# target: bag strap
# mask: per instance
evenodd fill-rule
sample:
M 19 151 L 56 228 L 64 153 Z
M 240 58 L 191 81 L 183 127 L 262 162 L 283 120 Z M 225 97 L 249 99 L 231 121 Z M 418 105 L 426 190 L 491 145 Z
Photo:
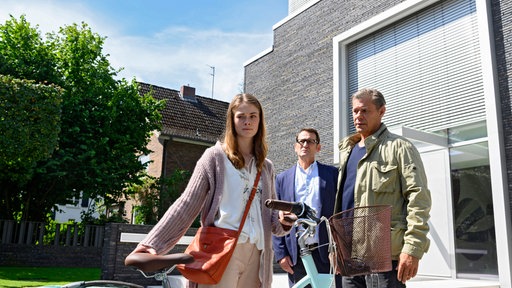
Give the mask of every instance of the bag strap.
M 252 189 L 251 194 L 246 205 L 244 212 L 238 231 L 238 235 L 240 235 L 241 232 L 245 223 L 246 218 L 248 213 L 253 199 L 254 199 L 258 184 L 261 175 L 261 171 L 258 171 L 258 172 L 255 179 L 254 184 Z

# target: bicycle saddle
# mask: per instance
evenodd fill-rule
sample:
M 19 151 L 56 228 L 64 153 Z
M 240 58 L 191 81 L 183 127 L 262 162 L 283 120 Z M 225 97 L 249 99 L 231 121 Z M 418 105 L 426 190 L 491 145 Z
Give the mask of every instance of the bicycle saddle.
M 177 264 L 185 264 L 193 262 L 194 260 L 193 256 L 185 253 L 178 253 L 163 255 L 156 255 L 148 253 L 135 253 L 128 255 L 125 259 L 125 266 L 132 266 L 144 272 L 153 272 L 162 270 L 173 266 Z

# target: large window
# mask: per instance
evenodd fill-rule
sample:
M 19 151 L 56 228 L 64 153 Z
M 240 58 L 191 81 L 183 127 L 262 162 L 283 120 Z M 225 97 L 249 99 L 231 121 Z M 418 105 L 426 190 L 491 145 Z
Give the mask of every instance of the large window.
M 452 188 L 455 242 L 456 268 L 459 277 L 470 277 L 475 274 L 482 275 L 498 275 L 495 231 L 490 172 L 488 157 L 487 141 L 457 147 L 450 149 Z
M 483 84 L 475 0 L 450 0 L 440 2 L 357 40 L 347 44 L 347 83 L 348 95 L 363 87 L 371 87 L 380 90 L 386 98 L 388 107 L 384 120 L 388 127 L 402 125 L 426 132 L 433 132 L 478 121 L 485 120 Z M 354 131 L 351 125 L 348 131 Z M 344 107 L 350 111 L 352 107 Z

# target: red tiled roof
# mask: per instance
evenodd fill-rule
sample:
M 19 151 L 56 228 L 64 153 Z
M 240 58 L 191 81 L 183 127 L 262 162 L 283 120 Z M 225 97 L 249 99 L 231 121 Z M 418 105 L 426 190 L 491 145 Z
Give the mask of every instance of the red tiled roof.
M 166 106 L 162 112 L 162 135 L 176 136 L 188 139 L 208 142 L 213 143 L 218 140 L 224 130 L 226 113 L 229 103 L 209 98 L 195 95 L 196 102 L 181 99 L 179 91 L 139 82 L 139 93 L 144 94 L 148 92 L 152 89 L 154 98 L 160 100 L 167 99 Z

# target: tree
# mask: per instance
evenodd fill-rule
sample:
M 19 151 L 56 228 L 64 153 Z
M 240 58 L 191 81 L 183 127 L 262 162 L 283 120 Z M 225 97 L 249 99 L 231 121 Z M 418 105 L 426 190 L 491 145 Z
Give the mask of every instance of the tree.
M 0 136 L 0 181 L 1 187 L 0 191 L 1 217 L 12 218 L 15 211 L 19 210 L 23 193 L 18 188 L 27 183 L 33 175 L 38 161 L 48 159 L 57 146 L 60 129 L 60 122 L 62 95 L 62 89 L 54 85 L 43 85 L 38 83 L 47 81 L 58 84 L 58 78 L 54 72 L 55 58 L 51 51 L 51 46 L 44 43 L 36 29 L 31 27 L 23 16 L 19 21 L 12 17 L 4 25 L 0 25 Z
M 38 161 L 48 159 L 57 146 L 60 129 L 60 123 L 62 92 L 58 87 L 34 84 L 34 81 L 21 80 L 6 76 L 0 75 L 0 136 L 0 183 L 2 187 L 0 191 L 0 202 L 3 212 L 12 211 L 14 202 L 18 202 L 20 194 L 16 188 L 26 184 L 34 174 L 34 170 Z
M 33 81 L 20 80 L 7 76 L 0 75 L 0 136 L 0 179 L 7 180 L 18 183 L 24 183 L 31 178 L 35 164 L 40 160 L 49 158 L 57 145 L 60 128 L 60 108 L 62 90 L 57 87 L 34 84 Z
M 62 99 L 62 89 L 56 86 L 41 85 L 35 82 L 43 82 L 48 79 L 55 84 L 58 79 L 52 71 L 56 60 L 48 46 L 44 43 L 35 28 L 31 28 L 25 18 L 21 17 L 19 21 L 12 17 L 4 25 L 0 25 L 0 112 L 0 130 L 2 137 L 0 141 L 0 178 L 16 183 L 26 181 L 32 176 L 33 170 L 37 161 L 48 158 L 57 146 L 58 134 L 60 130 L 60 106 Z M 18 79 L 30 79 L 35 81 L 24 81 Z
M 102 49 L 105 39 L 92 32 L 86 23 L 80 25 L 74 24 L 60 29 L 59 33 L 48 33 L 46 47 L 51 47 L 54 64 L 51 70 L 57 74 L 57 79 L 37 79 L 41 81 L 54 81 L 64 89 L 58 146 L 49 159 L 38 161 L 33 177 L 27 183 L 10 192 L 21 195 L 17 208 L 3 217 L 14 217 L 13 213 L 20 213 L 23 220 L 43 220 L 56 204 L 68 203 L 73 197 L 103 198 L 105 208 L 117 204 L 124 195 L 125 188 L 131 184 L 140 182 L 138 175 L 146 167 L 137 159 L 140 155 L 149 153 L 147 146 L 151 133 L 160 128 L 161 118 L 159 111 L 164 108 L 164 103 L 151 97 L 151 93 L 140 95 L 135 80 L 129 82 L 124 79 L 116 80 L 118 70 L 113 69 Z M 26 33 L 26 22 L 20 21 L 15 23 L 14 30 L 20 33 Z M 9 54 L 3 56 L 7 67 L 6 71 L 15 71 L 13 62 Z M 13 42 L 6 45 L 17 45 Z M 27 77 L 27 73 L 20 76 Z

